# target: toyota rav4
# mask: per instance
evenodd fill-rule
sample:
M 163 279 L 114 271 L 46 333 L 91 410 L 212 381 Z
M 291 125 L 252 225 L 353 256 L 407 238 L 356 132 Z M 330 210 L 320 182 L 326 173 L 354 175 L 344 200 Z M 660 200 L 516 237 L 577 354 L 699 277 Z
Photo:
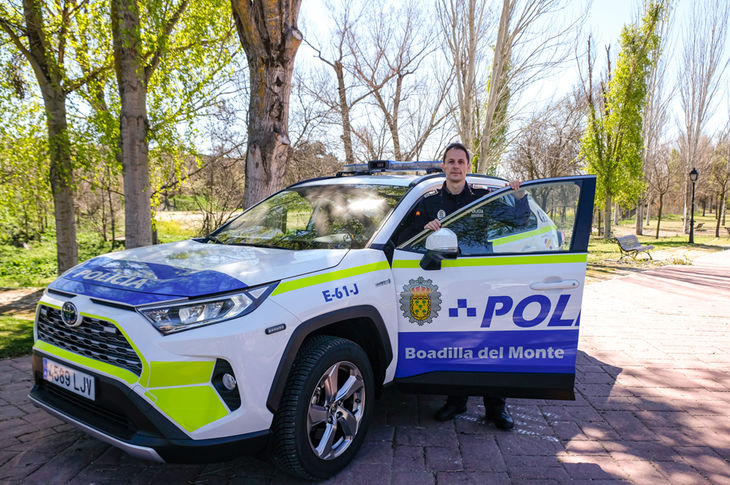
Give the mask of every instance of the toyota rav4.
M 32 359 L 35 384 L 30 395 L 33 402 L 84 431 L 135 456 L 158 461 L 214 461 L 266 449 L 276 463 L 297 476 L 312 479 L 330 477 L 351 460 L 364 440 L 378 390 L 391 382 L 404 392 L 483 395 L 572 400 L 582 297 L 595 188 L 593 175 L 523 182 L 530 210 L 519 222 L 496 216 L 495 207 L 516 202 L 504 179 L 470 174 L 467 183 L 490 190 L 489 194 L 443 219 L 441 230 L 404 237 L 420 200 L 444 184 L 443 174 L 430 173 L 441 164 L 380 161 L 348 166 L 339 176 L 299 182 L 267 198 L 207 237 L 117 252 L 93 258 L 65 272 L 47 288 L 37 308 Z M 427 174 L 401 173 L 424 168 Z

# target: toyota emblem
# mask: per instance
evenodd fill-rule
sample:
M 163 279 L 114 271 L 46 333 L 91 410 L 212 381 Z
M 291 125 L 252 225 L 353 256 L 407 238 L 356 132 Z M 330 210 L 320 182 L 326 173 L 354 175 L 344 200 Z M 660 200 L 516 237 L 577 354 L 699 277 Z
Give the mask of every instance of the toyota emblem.
M 65 325 L 69 327 L 77 327 L 81 325 L 82 319 L 75 305 L 71 302 L 67 302 L 63 304 L 61 314 L 61 318 Z

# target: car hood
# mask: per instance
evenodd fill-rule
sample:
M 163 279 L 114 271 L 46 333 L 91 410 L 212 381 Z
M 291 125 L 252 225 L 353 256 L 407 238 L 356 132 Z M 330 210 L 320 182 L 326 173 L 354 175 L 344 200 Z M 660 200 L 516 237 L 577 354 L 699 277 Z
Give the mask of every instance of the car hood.
M 336 266 L 345 256 L 347 249 L 292 250 L 202 243 L 193 240 L 138 248 L 109 254 L 91 259 L 69 270 L 50 285 L 49 289 L 80 294 L 132 305 L 152 303 L 180 298 L 191 298 L 243 289 Z

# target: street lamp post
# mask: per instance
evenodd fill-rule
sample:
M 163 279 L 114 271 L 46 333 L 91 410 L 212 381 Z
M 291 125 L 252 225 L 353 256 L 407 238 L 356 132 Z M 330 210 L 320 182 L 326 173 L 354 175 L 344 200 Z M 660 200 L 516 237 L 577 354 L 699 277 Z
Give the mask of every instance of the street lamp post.
M 689 177 L 692 183 L 691 211 L 690 227 L 689 240 L 689 244 L 694 244 L 694 216 L 695 194 L 695 183 L 698 178 L 698 172 L 695 167 L 689 172 Z

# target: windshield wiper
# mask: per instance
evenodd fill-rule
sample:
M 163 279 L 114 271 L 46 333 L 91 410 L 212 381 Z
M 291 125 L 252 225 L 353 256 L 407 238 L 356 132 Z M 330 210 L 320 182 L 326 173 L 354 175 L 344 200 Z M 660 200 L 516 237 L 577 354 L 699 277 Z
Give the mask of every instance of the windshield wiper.
M 217 244 L 227 244 L 225 241 L 221 240 L 214 236 L 210 235 L 205 237 L 205 241 L 209 243 L 211 242 Z

